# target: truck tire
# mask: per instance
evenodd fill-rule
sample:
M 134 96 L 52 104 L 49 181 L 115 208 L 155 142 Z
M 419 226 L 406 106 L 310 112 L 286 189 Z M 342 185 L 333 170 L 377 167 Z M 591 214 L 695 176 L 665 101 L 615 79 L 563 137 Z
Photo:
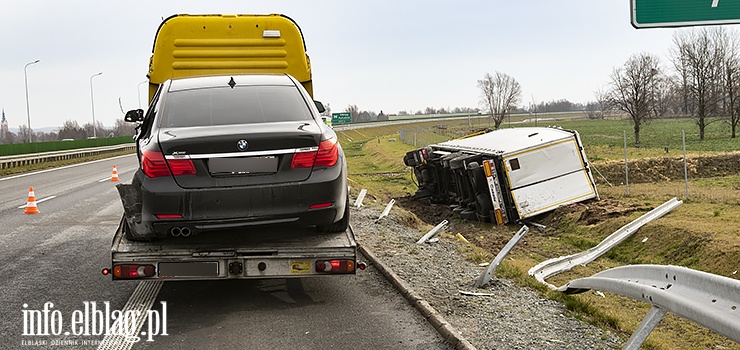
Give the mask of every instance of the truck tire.
M 350 203 L 348 198 L 345 205 L 344 215 L 340 220 L 332 224 L 328 225 L 317 225 L 317 230 L 322 233 L 334 233 L 343 232 L 347 230 L 349 226 L 350 212 Z

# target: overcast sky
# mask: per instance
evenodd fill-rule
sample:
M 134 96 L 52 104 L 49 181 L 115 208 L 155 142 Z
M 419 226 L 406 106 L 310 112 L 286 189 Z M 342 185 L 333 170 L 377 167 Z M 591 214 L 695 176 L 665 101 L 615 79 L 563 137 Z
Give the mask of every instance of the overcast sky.
M 337 112 L 354 103 L 362 110 L 390 113 L 406 110 L 412 112 L 428 107 L 479 107 L 480 93 L 477 83 L 486 73 L 503 72 L 517 79 L 523 88 L 523 100 L 519 105 L 561 99 L 584 103 L 594 99 L 594 91 L 604 86 L 612 69 L 622 65 L 633 53 L 648 52 L 661 56 L 665 66 L 669 67 L 668 54 L 675 29 L 634 29 L 630 24 L 630 0 L 432 1 L 428 0 L 320 1 L 170 1 L 0 0 L 0 103 L 12 128 L 27 123 L 24 77 L 24 65 L 38 59 L 39 63 L 27 67 L 31 124 L 33 128 L 61 126 L 65 120 L 76 120 L 81 125 L 92 121 L 90 77 L 100 71 L 104 74 L 93 79 L 96 120 L 109 127 L 123 117 L 119 105 L 119 97 L 124 110 L 138 108 L 140 90 L 142 106 L 146 106 L 145 77 L 155 33 L 162 19 L 178 13 L 282 13 L 291 17 L 301 26 L 312 63 L 315 97 Z

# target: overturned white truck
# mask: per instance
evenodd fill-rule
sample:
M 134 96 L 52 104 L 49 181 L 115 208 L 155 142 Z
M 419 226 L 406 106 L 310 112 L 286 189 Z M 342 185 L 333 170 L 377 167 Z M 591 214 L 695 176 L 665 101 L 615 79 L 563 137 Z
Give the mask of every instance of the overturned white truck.
M 599 197 L 578 132 L 551 127 L 523 127 L 502 129 L 479 135 L 435 144 L 407 153 L 403 160 L 406 165 L 414 168 L 414 174 L 418 182 L 417 198 L 430 198 L 432 202 L 449 204 L 453 211 L 466 219 L 497 223 L 501 225 L 526 219 L 562 206 Z

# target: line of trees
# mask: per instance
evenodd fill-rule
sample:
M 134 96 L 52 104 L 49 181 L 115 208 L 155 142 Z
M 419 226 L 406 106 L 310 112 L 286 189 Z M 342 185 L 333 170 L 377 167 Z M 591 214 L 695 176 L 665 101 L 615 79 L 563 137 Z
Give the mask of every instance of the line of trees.
M 651 119 L 662 117 L 690 117 L 694 120 L 699 130 L 699 139 L 704 140 L 706 127 L 712 123 L 723 121 L 729 124 L 732 138 L 737 137 L 737 128 L 740 122 L 740 43 L 737 32 L 723 27 L 707 27 L 676 32 L 673 37 L 673 45 L 669 54 L 670 66 L 666 69 L 658 56 L 648 53 L 639 53 L 630 57 L 624 65 L 613 70 L 606 91 L 596 91 L 597 102 L 593 103 L 602 111 L 616 109 L 626 113 L 632 122 L 634 129 L 635 144 L 640 144 L 640 128 Z
M 89 138 L 95 135 L 100 138 L 106 137 L 127 136 L 133 136 L 135 124 L 126 122 L 121 119 L 117 119 L 113 128 L 105 128 L 100 121 L 96 121 L 95 131 L 92 123 L 87 123 L 82 126 L 79 125 L 77 121 L 71 120 L 65 121 L 60 129 L 51 132 L 33 131 L 32 138 L 32 142 L 41 142 L 58 141 L 68 139 L 80 140 Z M 28 143 L 30 130 L 26 124 L 21 124 L 17 133 L 9 131 L 0 134 L 0 144 Z

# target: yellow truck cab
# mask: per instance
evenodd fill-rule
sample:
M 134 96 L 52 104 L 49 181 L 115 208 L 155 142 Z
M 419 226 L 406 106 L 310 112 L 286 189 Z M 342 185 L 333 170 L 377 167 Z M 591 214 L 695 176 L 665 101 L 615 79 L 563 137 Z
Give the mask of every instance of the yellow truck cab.
M 151 101 L 159 85 L 169 79 L 187 77 L 232 74 L 264 73 L 288 74 L 296 78 L 313 98 L 312 79 L 310 60 L 306 52 L 305 44 L 300 27 L 290 18 L 281 14 L 259 15 L 226 15 L 222 14 L 200 15 L 190 15 L 183 14 L 172 16 L 164 20 L 158 29 L 155 39 L 147 76 L 149 80 L 149 100 Z

